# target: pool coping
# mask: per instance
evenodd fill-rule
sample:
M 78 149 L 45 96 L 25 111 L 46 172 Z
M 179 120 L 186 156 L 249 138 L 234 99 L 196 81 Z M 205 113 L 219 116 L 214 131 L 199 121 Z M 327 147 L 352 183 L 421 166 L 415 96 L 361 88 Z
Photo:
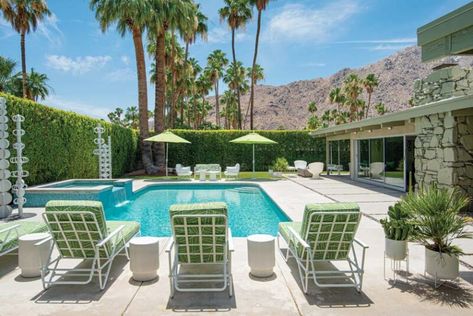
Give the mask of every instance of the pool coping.
M 86 193 L 99 193 L 103 191 L 108 190 L 113 188 L 113 183 L 122 183 L 124 184 L 129 182 L 133 183 L 133 179 L 69 179 L 60 181 L 48 183 L 26 188 L 26 193 L 42 194 L 59 193 L 81 194 Z M 74 187 L 65 188 L 63 187 L 53 187 L 56 185 L 66 184 L 76 182 L 91 182 L 89 181 L 98 182 L 106 182 L 107 184 L 100 185 L 96 185 L 92 187 L 80 187 L 82 188 Z

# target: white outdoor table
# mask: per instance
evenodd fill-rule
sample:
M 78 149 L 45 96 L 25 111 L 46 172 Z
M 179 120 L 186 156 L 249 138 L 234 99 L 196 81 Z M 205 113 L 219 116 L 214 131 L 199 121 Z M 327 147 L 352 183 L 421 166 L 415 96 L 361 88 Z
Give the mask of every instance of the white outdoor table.
M 29 278 L 41 276 L 41 262 L 47 263 L 48 259 L 49 252 L 51 245 L 52 240 L 46 242 L 39 246 L 35 246 L 35 244 L 49 237 L 50 237 L 49 233 L 36 233 L 32 234 L 29 234 L 19 237 L 19 247 L 18 254 L 19 266 L 21 270 L 21 277 Z
M 133 237 L 129 243 L 130 265 L 130 269 L 133 274 L 133 279 L 137 281 L 149 281 L 155 279 L 157 276 L 157 271 L 159 268 L 159 239 L 156 237 Z
M 217 179 L 217 175 L 221 172 L 217 171 L 208 171 L 209 176 L 209 180 L 212 181 L 216 181 Z
M 270 277 L 273 273 L 273 269 L 275 265 L 275 239 L 272 235 L 258 234 L 248 236 L 247 240 L 248 252 L 248 263 L 251 269 L 251 274 L 256 277 Z
M 206 179 L 207 171 L 205 170 L 202 170 L 195 172 L 199 174 L 199 180 L 201 181 L 205 181 Z

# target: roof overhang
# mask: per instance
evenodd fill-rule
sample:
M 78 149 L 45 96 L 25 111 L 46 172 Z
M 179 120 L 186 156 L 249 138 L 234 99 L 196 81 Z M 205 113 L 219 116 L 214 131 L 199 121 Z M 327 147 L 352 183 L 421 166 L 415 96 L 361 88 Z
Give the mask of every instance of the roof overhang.
M 452 55 L 473 55 L 473 1 L 417 29 L 417 40 L 422 52 L 422 61 L 424 62 Z
M 387 114 L 378 117 L 366 119 L 345 124 L 337 125 L 317 130 L 309 133 L 315 137 L 322 137 L 339 135 L 362 131 L 368 131 L 387 127 L 388 128 L 405 125 L 406 122 L 412 121 L 418 117 L 439 113 L 452 113 L 452 115 L 458 115 L 461 113 L 471 113 L 473 110 L 473 95 L 466 95 L 468 96 L 455 97 L 434 102 L 420 106 L 413 107 L 406 110 Z

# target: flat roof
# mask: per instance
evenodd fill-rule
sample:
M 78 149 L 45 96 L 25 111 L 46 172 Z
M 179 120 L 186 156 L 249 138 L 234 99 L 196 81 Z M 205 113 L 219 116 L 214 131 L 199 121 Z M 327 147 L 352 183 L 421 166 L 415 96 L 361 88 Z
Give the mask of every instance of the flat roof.
M 391 113 L 376 117 L 339 125 L 335 125 L 327 128 L 319 129 L 310 133 L 310 135 L 317 137 L 322 137 L 335 135 L 346 134 L 356 131 L 371 129 L 376 129 L 384 127 L 404 125 L 403 124 L 407 121 L 414 118 L 438 113 L 453 112 L 468 109 L 473 109 L 473 95 L 468 95 L 466 96 L 454 97 L 407 109 L 402 111 Z
M 451 55 L 469 55 L 473 54 L 473 1 L 463 6 L 422 26 L 417 29 L 417 36 L 418 44 L 422 50 L 422 60 L 423 62 Z

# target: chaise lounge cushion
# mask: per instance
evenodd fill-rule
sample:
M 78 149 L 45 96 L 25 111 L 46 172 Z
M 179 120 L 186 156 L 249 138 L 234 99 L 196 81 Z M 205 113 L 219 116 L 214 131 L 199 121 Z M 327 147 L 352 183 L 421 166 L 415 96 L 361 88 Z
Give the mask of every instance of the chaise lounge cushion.
M 18 235 L 13 231 L 8 234 L 8 232 L 2 233 L 0 235 L 0 253 L 17 247 L 18 245 L 18 237 L 20 237 L 27 234 L 38 233 L 46 232 L 48 230 L 47 225 L 41 222 L 29 221 L 16 221 L 12 222 L 4 223 L 0 224 L 0 230 L 6 229 L 15 225 L 21 225 L 16 228 Z M 4 239 L 7 237 L 7 233 L 8 235 L 8 239 Z
M 178 261 L 181 263 L 221 263 L 224 259 L 224 253 L 227 240 L 226 235 L 228 226 L 227 217 L 227 207 L 225 203 L 221 202 L 215 202 L 211 203 L 181 204 L 172 205 L 170 208 L 170 216 L 173 229 L 174 239 L 176 243 L 176 250 L 178 253 Z M 205 218 L 198 215 L 223 215 L 226 217 L 215 217 Z M 178 215 L 190 216 L 185 218 L 174 217 Z

